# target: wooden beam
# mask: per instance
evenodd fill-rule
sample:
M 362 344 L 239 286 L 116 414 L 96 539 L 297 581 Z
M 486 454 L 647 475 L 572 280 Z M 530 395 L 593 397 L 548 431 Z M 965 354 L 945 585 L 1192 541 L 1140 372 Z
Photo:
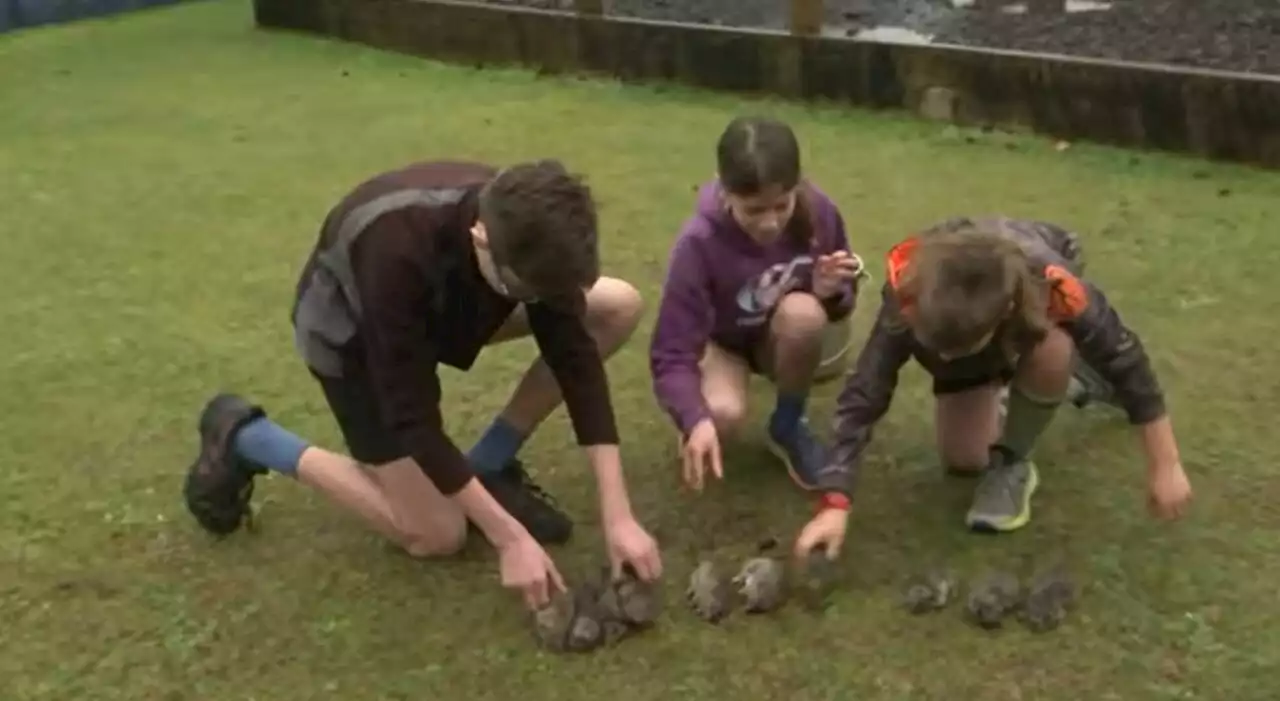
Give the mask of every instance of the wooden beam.
M 811 36 L 820 34 L 824 21 L 824 0 L 791 0 L 791 13 L 790 30 L 793 35 L 800 35 Z
M 604 15 L 603 0 L 574 0 L 574 7 L 577 13 L 581 15 L 600 16 Z

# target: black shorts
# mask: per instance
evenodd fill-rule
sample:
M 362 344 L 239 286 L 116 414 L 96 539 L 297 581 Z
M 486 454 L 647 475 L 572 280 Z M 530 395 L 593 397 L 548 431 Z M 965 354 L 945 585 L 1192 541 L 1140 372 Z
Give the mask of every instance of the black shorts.
M 1015 371 L 1012 367 L 998 373 L 986 375 L 970 377 L 938 379 L 933 379 L 932 391 L 935 396 L 940 396 L 961 393 L 995 384 L 1003 385 L 1007 384 L 1013 379 Z
M 341 378 L 326 377 L 311 370 L 311 374 L 319 382 L 327 402 L 343 436 L 349 455 L 362 464 L 373 466 L 383 465 L 406 457 L 407 453 L 401 447 L 398 438 L 385 427 L 371 382 L 363 372 L 348 368 Z

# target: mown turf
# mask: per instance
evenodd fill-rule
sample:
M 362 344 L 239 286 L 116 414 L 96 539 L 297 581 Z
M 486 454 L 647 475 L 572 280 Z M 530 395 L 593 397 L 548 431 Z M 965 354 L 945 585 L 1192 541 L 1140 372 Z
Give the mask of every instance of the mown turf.
M 886 116 L 742 101 L 736 98 L 448 67 L 321 40 L 255 31 L 247 2 L 226 0 L 0 37 L 0 416 L 0 699 L 615 699 L 1271 699 L 1280 655 L 1278 458 L 1271 426 L 1280 398 L 1274 353 L 1280 178 L 1242 169 L 1079 146 L 1060 153 L 1044 141 L 965 132 Z M 656 632 L 590 658 L 556 658 L 534 651 L 515 599 L 499 590 L 493 558 L 479 545 L 454 563 L 419 563 L 398 555 L 312 494 L 280 479 L 262 484 L 263 532 L 215 544 L 195 529 L 178 501 L 180 476 L 194 450 L 193 415 L 208 392 L 227 387 L 261 399 L 282 422 L 331 447 L 341 445 L 321 398 L 293 351 L 287 315 L 296 272 L 328 207 L 363 176 L 422 157 L 470 157 L 499 163 L 552 154 L 589 174 L 603 204 L 603 245 L 610 273 L 633 280 L 655 304 L 668 246 L 712 164 L 713 138 L 734 113 L 765 110 L 792 120 L 805 141 L 809 171 L 842 205 L 857 249 L 874 261 L 910 229 L 956 213 L 998 212 L 1047 218 L 1084 231 L 1092 272 L 1147 341 L 1167 390 L 1198 499 L 1191 519 L 1172 526 L 1150 522 L 1143 511 L 1143 463 L 1122 420 L 1068 410 L 1042 445 L 1043 487 L 1032 528 L 1009 538 L 970 537 L 959 527 L 969 484 L 942 478 L 935 464 L 925 378 L 914 368 L 870 455 L 844 564 L 849 581 L 825 619 L 796 612 L 709 628 L 674 605 Z M 789 536 L 811 508 L 764 453 L 749 442 L 735 451 L 726 483 L 695 499 L 678 490 L 669 429 L 651 399 L 645 356 L 651 313 L 637 339 L 609 364 L 636 508 L 663 539 L 673 603 L 697 552 L 747 548 L 765 534 Z M 967 574 L 1061 550 L 1086 586 L 1079 615 L 1059 633 L 1035 638 L 1017 628 L 983 635 L 963 626 L 956 611 L 914 620 L 892 608 L 900 579 L 918 565 L 943 559 Z M 560 413 L 530 443 L 526 456 L 582 523 L 575 543 L 554 553 L 570 575 L 601 560 L 592 483 Z M 527 341 L 487 353 L 473 374 L 448 373 L 449 422 L 460 442 L 474 438 L 533 352 Z M 815 424 L 825 427 L 835 386 L 814 398 Z M 863 329 L 874 310 L 870 303 L 856 315 Z

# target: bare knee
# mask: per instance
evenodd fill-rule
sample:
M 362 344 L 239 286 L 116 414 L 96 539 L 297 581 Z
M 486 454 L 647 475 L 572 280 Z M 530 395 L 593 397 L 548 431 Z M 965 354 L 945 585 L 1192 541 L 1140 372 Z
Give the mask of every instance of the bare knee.
M 430 558 L 445 557 L 457 554 L 465 548 L 467 537 L 467 522 L 464 516 L 457 513 L 456 517 L 432 519 L 430 527 L 406 529 L 401 535 L 400 545 L 412 558 Z
M 1021 360 L 1015 381 L 1019 389 L 1033 396 L 1047 398 L 1060 397 L 1066 393 L 1072 373 L 1075 351 L 1074 343 L 1070 336 L 1060 328 L 1055 327 L 1050 329 L 1044 339 Z
M 644 312 L 644 301 L 639 291 L 628 282 L 615 278 L 604 277 L 598 280 L 587 295 L 588 317 L 588 324 L 597 336 L 597 341 L 604 345 L 616 346 L 631 336 L 637 327 Z
M 795 292 L 785 295 L 776 307 L 771 324 L 771 330 L 775 339 L 783 343 L 806 343 L 821 344 L 822 336 L 828 323 L 827 314 L 820 301 L 812 294 L 801 292 Z
M 706 397 L 707 406 L 719 435 L 724 436 L 732 435 L 738 432 L 746 421 L 747 407 L 745 397 L 738 396 L 728 393 L 719 393 Z
M 989 461 L 990 446 L 998 440 L 1000 429 L 999 412 L 1000 390 L 998 386 L 992 385 L 954 394 L 938 396 L 936 410 L 936 429 L 940 458 L 947 469 L 959 472 L 971 472 L 985 469 Z

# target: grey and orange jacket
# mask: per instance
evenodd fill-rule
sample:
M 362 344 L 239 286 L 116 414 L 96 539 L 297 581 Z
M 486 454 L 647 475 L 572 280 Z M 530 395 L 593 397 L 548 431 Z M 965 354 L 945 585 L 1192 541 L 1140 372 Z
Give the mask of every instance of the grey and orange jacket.
M 1008 359 L 993 349 L 947 362 L 917 342 L 913 333 L 893 323 L 909 300 L 900 298 L 897 283 L 922 238 L 962 223 L 974 223 L 986 230 L 995 229 L 1021 244 L 1037 274 L 1050 281 L 1049 316 L 1074 339 L 1079 358 L 1111 383 L 1132 424 L 1141 425 L 1165 416 L 1164 396 L 1139 337 L 1129 329 L 1098 287 L 1082 278 L 1083 270 L 1077 236 L 1059 227 L 1043 222 L 990 217 L 982 219 L 953 219 L 903 241 L 889 251 L 881 306 L 875 324 L 838 399 L 834 420 L 834 443 L 828 465 L 819 477 L 823 490 L 852 493 L 861 458 L 872 437 L 874 427 L 888 409 L 898 383 L 900 369 L 913 357 L 937 380 L 959 380 L 999 376 L 1008 369 Z

